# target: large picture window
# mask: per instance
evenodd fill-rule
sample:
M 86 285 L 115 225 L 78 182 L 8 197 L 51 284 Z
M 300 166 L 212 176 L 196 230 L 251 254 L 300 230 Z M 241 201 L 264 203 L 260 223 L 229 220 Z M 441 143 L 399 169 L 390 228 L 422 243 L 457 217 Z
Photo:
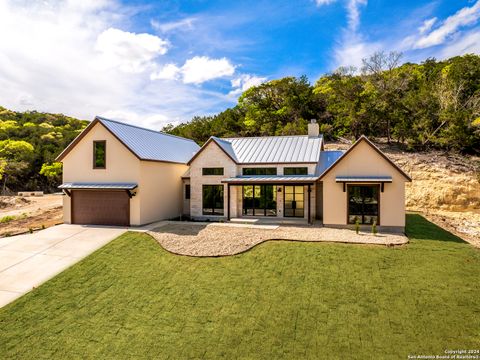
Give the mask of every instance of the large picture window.
M 284 175 L 308 175 L 308 168 L 306 167 L 285 167 L 284 170 Z
M 243 168 L 242 170 L 242 174 L 245 175 L 277 175 L 277 170 L 274 166 L 273 168 Z
M 222 185 L 203 185 L 202 201 L 203 207 L 203 215 L 217 215 L 219 216 L 224 215 L 224 196 L 223 192 L 224 186 Z
M 106 141 L 94 141 L 93 144 L 93 168 L 96 169 L 105 169 L 106 167 Z
M 248 216 L 276 216 L 276 187 L 273 185 L 244 185 L 242 189 L 243 199 L 243 215 Z
M 348 197 L 348 223 L 353 224 L 358 220 L 360 224 L 373 224 L 374 220 L 379 225 L 379 185 L 347 185 Z
M 219 176 L 224 175 L 224 168 L 202 168 L 202 175 L 221 175 Z

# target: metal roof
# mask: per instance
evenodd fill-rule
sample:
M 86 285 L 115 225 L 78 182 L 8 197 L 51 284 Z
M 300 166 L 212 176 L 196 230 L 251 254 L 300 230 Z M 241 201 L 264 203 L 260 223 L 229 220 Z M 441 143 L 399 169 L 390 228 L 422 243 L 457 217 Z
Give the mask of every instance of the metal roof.
M 322 151 L 320 155 L 320 160 L 317 167 L 316 174 L 320 175 L 324 172 L 336 161 L 344 154 L 344 151 L 338 151 L 329 150 L 325 151 Z
M 243 164 L 268 163 L 313 163 L 319 161 L 323 140 L 323 136 L 313 137 L 306 136 L 278 136 L 256 137 L 232 138 L 223 138 L 211 137 L 235 162 Z
M 268 175 L 264 176 L 260 175 L 261 176 L 240 176 L 222 179 L 222 183 L 311 183 L 317 180 L 319 176 L 307 175 L 284 176 L 280 176 Z
M 64 183 L 57 187 L 63 189 L 73 189 L 71 190 L 80 189 L 93 189 L 114 190 L 132 190 L 138 187 L 138 183 L 95 183 L 87 182 L 89 183 L 79 182 L 73 182 L 69 183 Z
M 392 182 L 392 177 L 390 176 L 337 176 L 336 178 L 336 182 L 359 182 L 357 183 L 366 182 Z
M 120 122 L 100 117 L 95 117 L 135 154 L 143 160 L 165 161 L 170 162 L 187 163 L 197 151 L 201 148 L 192 140 L 140 127 Z

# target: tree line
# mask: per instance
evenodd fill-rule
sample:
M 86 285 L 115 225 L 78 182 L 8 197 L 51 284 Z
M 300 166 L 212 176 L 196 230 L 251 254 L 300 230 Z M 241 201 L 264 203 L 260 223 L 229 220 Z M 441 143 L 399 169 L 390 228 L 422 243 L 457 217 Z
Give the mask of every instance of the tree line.
M 361 68 L 343 67 L 323 76 L 312 85 L 306 77 L 288 77 L 270 81 L 249 89 L 241 95 L 235 106 L 213 116 L 196 116 L 191 121 L 175 126 L 166 126 L 162 131 L 193 139 L 201 144 L 213 135 L 221 137 L 305 134 L 309 119 L 318 119 L 320 130 L 328 139 L 347 138 L 353 140 L 364 134 L 371 137 L 382 138 L 389 142 L 395 142 L 409 150 L 421 150 L 433 148 L 480 154 L 480 56 L 471 54 L 440 61 L 428 59 L 419 64 L 409 63 L 401 64 L 401 54 L 378 52 L 365 59 Z
M 34 111 L 28 112 L 16 112 L 0 107 L 0 179 L 1 185 L 0 192 L 5 195 L 20 190 L 35 190 L 54 191 L 61 181 L 62 169 L 61 164 L 55 162 L 56 156 L 88 125 L 88 121 L 84 121 L 59 114 L 47 114 Z

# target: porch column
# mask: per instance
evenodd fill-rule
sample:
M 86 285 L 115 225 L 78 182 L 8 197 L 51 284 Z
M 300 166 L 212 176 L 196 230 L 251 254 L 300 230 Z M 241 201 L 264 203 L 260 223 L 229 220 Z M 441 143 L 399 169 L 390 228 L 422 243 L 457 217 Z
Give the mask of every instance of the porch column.
M 308 184 L 308 223 L 311 224 L 312 224 L 311 217 L 311 186 L 312 185 Z
M 227 185 L 227 220 L 230 221 L 230 186 L 231 186 L 229 182 Z

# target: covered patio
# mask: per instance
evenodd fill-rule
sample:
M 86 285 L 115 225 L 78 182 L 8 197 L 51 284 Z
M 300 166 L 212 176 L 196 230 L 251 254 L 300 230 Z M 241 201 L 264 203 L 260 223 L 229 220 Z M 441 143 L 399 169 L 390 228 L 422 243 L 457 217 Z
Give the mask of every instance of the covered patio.
M 313 175 L 297 175 L 287 176 L 265 175 L 255 175 L 253 176 L 239 176 L 223 179 L 221 182 L 227 184 L 227 220 L 237 222 L 278 223 L 280 220 L 290 224 L 313 223 L 313 217 L 312 215 L 315 204 L 315 196 L 311 195 L 318 177 Z M 238 196 L 234 198 L 232 203 L 231 187 L 237 187 L 237 192 Z M 231 217 L 231 211 L 232 207 L 241 210 L 236 212 L 237 216 Z

